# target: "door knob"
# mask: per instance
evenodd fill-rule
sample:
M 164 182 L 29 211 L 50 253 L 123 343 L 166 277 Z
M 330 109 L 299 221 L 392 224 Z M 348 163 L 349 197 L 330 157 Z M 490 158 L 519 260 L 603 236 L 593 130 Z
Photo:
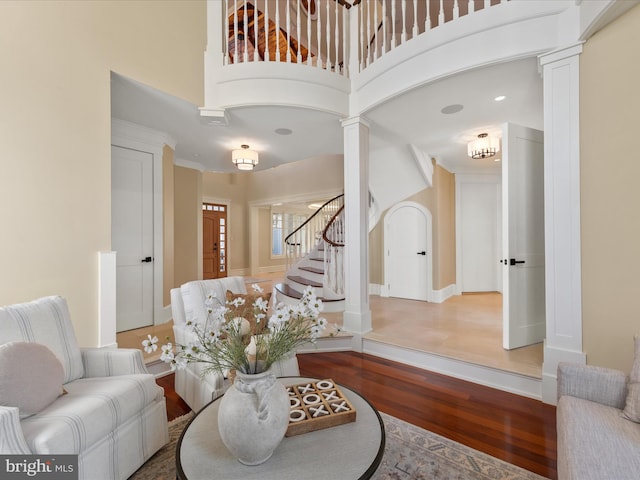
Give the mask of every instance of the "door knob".
M 142 263 L 147 263 L 152 262 L 152 257 L 148 256 L 141 260 Z
M 513 258 L 511 258 L 509 262 L 509 265 L 513 266 L 517 264 L 524 264 L 525 262 L 524 260 L 520 261 Z
M 422 256 L 426 255 L 426 251 L 420 251 L 422 252 L 417 252 L 418 255 L 424 255 Z

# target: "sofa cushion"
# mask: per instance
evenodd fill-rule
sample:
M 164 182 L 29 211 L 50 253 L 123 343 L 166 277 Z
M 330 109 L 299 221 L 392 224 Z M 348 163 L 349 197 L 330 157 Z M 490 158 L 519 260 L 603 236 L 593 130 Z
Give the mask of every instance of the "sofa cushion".
M 83 377 L 84 372 L 80 349 L 78 345 L 72 325 L 66 301 L 60 295 L 41 298 L 30 302 L 12 305 L 0 308 L 0 328 L 2 332 L 0 343 L 6 343 L 14 341 L 32 342 L 46 345 L 55 355 L 62 364 L 64 371 L 64 383 Z
M 27 342 L 10 342 L 0 346 L 0 405 L 18 407 L 21 419 L 39 412 L 49 405 L 64 392 L 63 388 L 64 370 L 58 358 L 44 345 Z
M 640 336 L 636 335 L 634 338 L 634 362 L 631 370 L 625 407 L 623 411 L 624 417 L 636 423 L 640 423 Z
M 180 287 L 186 320 L 202 324 L 206 319 L 207 315 L 205 302 L 209 293 L 213 294 L 219 306 L 224 305 L 226 297 L 226 291 L 230 290 L 235 293 L 247 293 L 245 284 L 242 277 L 228 277 L 217 279 L 192 281 L 184 284 Z
M 640 468 L 640 426 L 621 417 L 619 409 L 575 397 L 563 396 L 559 400 L 557 408 L 558 456 L 558 468 L 559 478 L 579 480 L 594 479 L 608 479 L 625 480 L 636 479 Z
M 261 298 L 269 304 L 271 297 L 271 292 L 267 293 L 248 293 L 244 294 L 234 293 L 228 290 L 226 293 L 226 297 L 227 307 L 229 308 L 230 318 L 241 317 L 249 321 L 250 327 L 250 333 L 253 335 L 262 333 L 268 324 L 267 317 L 263 318 L 261 322 L 258 323 L 255 316 L 255 310 L 253 305 L 256 300 Z M 244 303 L 235 307 L 232 302 L 237 299 L 242 299 Z
M 153 374 L 139 374 L 109 377 L 80 379 L 65 385 L 68 394 L 60 397 L 39 413 L 24 419 L 21 423 L 25 438 L 32 452 L 40 454 L 77 454 L 109 435 L 135 415 L 139 415 L 144 408 L 153 402 L 162 400 L 164 393 L 162 388 L 157 385 Z

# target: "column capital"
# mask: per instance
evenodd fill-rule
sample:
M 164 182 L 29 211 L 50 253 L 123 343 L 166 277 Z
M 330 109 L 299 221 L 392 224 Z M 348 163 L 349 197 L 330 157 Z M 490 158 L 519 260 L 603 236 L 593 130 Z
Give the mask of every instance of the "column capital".
M 574 44 L 559 48 L 542 54 L 538 56 L 539 65 L 542 67 L 547 64 L 555 62 L 576 56 L 581 54 L 583 50 L 583 46 L 584 42 L 581 41 Z
M 353 125 L 358 124 L 363 125 L 368 128 L 370 128 L 370 124 L 369 122 L 365 117 L 357 115 L 357 116 L 348 117 L 340 120 L 341 124 L 343 128 Z

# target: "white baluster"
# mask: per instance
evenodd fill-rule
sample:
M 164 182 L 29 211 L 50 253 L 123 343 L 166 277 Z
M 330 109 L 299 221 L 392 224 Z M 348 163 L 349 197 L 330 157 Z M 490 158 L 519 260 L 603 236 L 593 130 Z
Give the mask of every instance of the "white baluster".
M 307 54 L 307 65 L 312 65 L 312 53 L 311 30 L 311 4 L 310 0 L 308 4 L 307 17 L 307 33 L 306 38 L 307 38 L 306 42 Z M 315 8 L 318 8 L 317 4 Z
M 286 57 L 286 62 L 291 64 L 291 51 L 290 47 L 291 43 L 290 39 L 291 33 L 291 29 L 290 6 L 290 0 L 286 0 L 286 46 L 287 50 Z
M 335 9 L 334 16 L 335 20 L 334 49 L 335 54 L 334 61 L 334 69 L 337 74 L 339 71 L 339 46 L 340 40 L 339 33 L 339 3 L 335 0 Z
M 247 4 L 247 0 L 244 0 L 243 14 L 243 33 L 244 37 L 243 42 L 243 62 L 248 62 L 248 47 L 247 49 L 248 41 L 248 17 Z
M 367 3 L 366 18 L 366 35 L 365 33 L 366 39 L 366 66 L 369 66 L 371 59 L 371 37 L 372 39 L 371 30 L 371 21 L 372 23 L 371 16 L 371 12 L 370 7 L 372 3 L 374 3 L 374 9 L 375 7 L 375 2 L 369 2 Z
M 418 0 L 413 0 L 413 21 L 412 34 L 412 38 L 413 38 L 417 37 L 419 33 L 418 29 L 417 10 L 417 6 Z
M 320 1 L 316 2 L 316 7 L 318 10 L 318 14 L 316 24 L 317 49 L 317 56 L 316 67 L 323 68 L 323 59 L 321 39 L 322 23 L 322 14 L 320 6 Z
M 258 0 L 254 0 L 253 20 L 254 24 L 254 50 L 253 61 L 256 62 L 259 60 L 259 24 L 258 26 L 259 21 Z
M 275 58 L 276 62 L 280 62 L 281 58 L 280 51 L 280 22 L 279 18 L 280 4 L 276 2 L 275 21 L 275 29 L 276 43 L 276 47 Z
M 239 47 L 238 34 L 238 13 L 237 0 L 234 0 L 234 12 L 233 14 L 234 18 L 233 37 L 234 47 L 234 63 L 238 63 L 238 51 Z
M 378 46 L 379 25 L 378 16 L 378 9 L 377 2 L 374 2 L 374 23 L 373 27 L 374 31 L 374 42 L 373 57 L 373 61 L 379 57 Z
M 425 33 L 429 31 L 431 28 L 431 20 L 430 15 L 431 11 L 430 6 L 430 2 L 429 0 L 425 0 L 426 13 L 425 26 Z
M 468 0 L 468 4 L 467 8 L 468 14 L 471 14 L 474 10 L 475 12 L 475 7 L 474 3 L 476 3 L 472 0 Z M 473 10 L 472 8 L 473 5 Z
M 263 24 L 264 32 L 265 44 L 264 61 L 270 61 L 269 36 L 269 25 L 268 4 L 268 0 L 264 0 L 264 17 L 263 15 L 264 20 Z
M 360 67 L 359 68 L 361 72 L 364 69 L 365 61 L 364 57 L 365 53 L 364 30 L 364 4 L 360 3 L 358 6 L 360 17 L 359 27 L 360 29 L 360 59 L 359 63 Z
M 401 44 L 404 44 L 406 41 L 406 0 L 402 0 L 401 5 L 402 30 L 401 37 Z
M 224 15 L 223 22 L 224 20 L 223 30 L 226 36 L 225 41 L 223 47 L 224 50 L 223 55 L 223 64 L 228 66 L 229 62 L 229 29 L 229 4 L 227 0 L 224 7 Z
M 301 16 L 300 18 L 301 7 L 300 0 L 296 0 L 297 4 L 296 19 L 297 49 L 296 62 L 300 64 L 302 60 L 301 49 Z
M 386 53 L 388 51 L 387 44 L 387 31 L 388 27 L 387 8 L 387 0 L 382 0 L 383 33 L 383 40 L 382 53 Z
M 490 0 L 484 0 L 484 9 L 486 9 L 490 7 Z
M 349 10 L 346 8 L 342 8 L 343 29 L 342 36 L 342 43 L 343 47 L 342 58 L 343 63 L 342 74 L 348 76 L 349 74 L 349 46 L 347 41 L 348 37 L 348 33 L 350 25 L 350 21 Z
M 396 1 L 392 0 L 392 4 L 391 25 L 392 31 L 391 44 L 391 49 L 395 48 L 396 44 Z
M 459 4 L 458 6 L 459 1 L 458 0 L 454 0 L 453 13 L 453 20 L 459 18 Z
M 330 16 L 330 3 L 328 0 L 326 3 L 326 55 L 327 57 L 326 68 L 329 72 L 332 68 L 332 64 L 330 56 L 331 50 L 330 39 L 331 39 Z
M 445 21 L 444 4 L 444 0 L 440 0 L 440 9 L 438 19 L 438 26 L 444 25 Z

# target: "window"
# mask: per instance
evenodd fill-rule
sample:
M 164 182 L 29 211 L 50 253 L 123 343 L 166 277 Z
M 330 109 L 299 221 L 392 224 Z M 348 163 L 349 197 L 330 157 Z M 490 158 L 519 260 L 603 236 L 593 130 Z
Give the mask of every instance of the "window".
M 287 236 L 295 230 L 307 220 L 308 216 L 304 214 L 282 211 L 271 211 L 272 245 L 271 254 L 273 257 L 285 255 L 285 240 Z M 307 250 L 305 228 L 301 236 L 302 248 Z

